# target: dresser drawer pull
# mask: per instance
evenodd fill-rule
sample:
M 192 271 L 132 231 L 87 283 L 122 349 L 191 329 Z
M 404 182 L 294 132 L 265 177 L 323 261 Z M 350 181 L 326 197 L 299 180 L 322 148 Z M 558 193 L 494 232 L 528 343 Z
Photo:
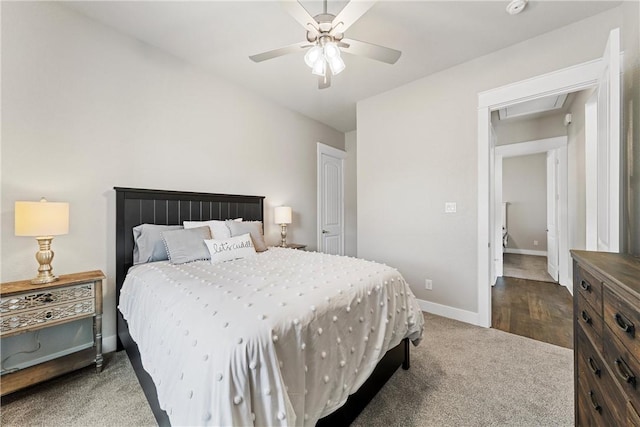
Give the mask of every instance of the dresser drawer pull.
M 636 382 L 635 376 L 626 363 L 622 358 L 616 358 L 614 364 L 615 362 L 616 369 L 618 376 L 626 382 L 635 386 Z
M 591 357 L 588 358 L 588 363 L 590 368 L 595 375 L 599 377 L 601 376 L 601 371 L 595 363 L 594 359 Z
M 635 328 L 633 323 L 627 320 L 624 316 L 619 313 L 616 313 L 614 317 L 616 323 L 621 330 L 627 333 L 632 337 L 634 336 Z
M 592 323 L 592 319 L 591 318 L 586 312 L 587 311 L 582 310 L 581 315 L 582 318 L 585 323 L 590 324 Z
M 585 291 L 590 291 L 591 287 L 591 286 L 588 282 L 583 279 L 580 283 L 580 287 Z
M 602 408 L 597 402 L 595 399 L 593 390 L 589 392 L 589 398 L 590 396 L 591 403 L 594 409 L 595 410 L 600 413 L 602 412 Z

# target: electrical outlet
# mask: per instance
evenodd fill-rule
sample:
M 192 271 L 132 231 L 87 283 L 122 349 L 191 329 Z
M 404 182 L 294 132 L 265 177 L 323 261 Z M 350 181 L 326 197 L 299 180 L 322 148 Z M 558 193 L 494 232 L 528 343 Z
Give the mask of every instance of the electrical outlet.
M 425 279 L 425 289 L 428 290 L 432 290 L 432 280 L 430 279 Z
M 445 213 L 456 213 L 457 210 L 457 206 L 456 202 L 445 202 Z
M 538 246 L 539 243 L 538 240 L 534 240 L 533 243 L 534 246 Z

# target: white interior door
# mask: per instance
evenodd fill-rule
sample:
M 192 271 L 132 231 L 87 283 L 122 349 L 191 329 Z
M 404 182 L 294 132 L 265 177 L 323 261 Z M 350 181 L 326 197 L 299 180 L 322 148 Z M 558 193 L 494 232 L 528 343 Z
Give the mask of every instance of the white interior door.
M 547 152 L 546 158 L 547 162 L 546 173 L 547 171 L 547 180 L 546 184 L 547 188 L 547 262 L 548 273 L 554 280 L 558 281 L 559 250 L 558 249 L 558 205 L 559 196 L 558 187 L 558 175 L 559 163 L 556 150 L 552 150 Z
M 326 253 L 344 255 L 344 199 L 343 195 L 344 189 L 343 179 L 344 175 L 344 160 L 346 153 L 340 150 L 318 143 L 318 250 Z
M 587 173 L 597 173 L 597 247 L 598 251 L 619 252 L 620 238 L 619 226 L 620 218 L 620 85 L 620 34 L 619 29 L 614 29 L 610 33 L 608 42 L 602 60 L 603 66 L 597 89 L 598 110 L 597 119 L 597 171 L 587 171 Z

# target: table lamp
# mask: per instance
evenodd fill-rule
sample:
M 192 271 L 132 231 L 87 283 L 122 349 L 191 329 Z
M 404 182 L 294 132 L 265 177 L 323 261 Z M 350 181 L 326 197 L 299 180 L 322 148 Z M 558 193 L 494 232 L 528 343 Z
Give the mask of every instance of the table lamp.
M 280 247 L 287 247 L 286 239 L 287 231 L 287 224 L 291 224 L 292 216 L 292 212 L 291 207 L 285 206 L 275 207 L 275 223 L 281 225 L 281 242 Z
M 38 273 L 37 277 L 31 280 L 31 284 L 40 284 L 49 283 L 59 279 L 54 274 L 53 276 L 51 263 L 55 253 L 51 249 L 52 236 L 68 234 L 69 226 L 69 203 L 49 202 L 43 197 L 39 202 L 25 201 L 15 201 L 15 236 L 34 236 L 38 242 L 39 246 L 39 250 L 36 254 L 36 258 L 39 264 Z

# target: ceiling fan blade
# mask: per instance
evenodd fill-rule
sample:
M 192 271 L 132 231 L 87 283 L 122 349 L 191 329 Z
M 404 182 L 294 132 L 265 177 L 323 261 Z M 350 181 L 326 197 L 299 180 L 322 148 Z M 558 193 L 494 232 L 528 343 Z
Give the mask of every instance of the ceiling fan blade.
M 303 52 L 306 47 L 312 46 L 307 42 L 302 42 L 290 45 L 276 49 L 268 51 L 254 55 L 248 57 L 255 62 L 260 62 L 284 55 L 300 52 Z
M 331 74 L 328 70 L 324 76 L 319 76 L 318 79 L 318 89 L 325 89 L 331 86 Z
M 332 35 L 336 33 L 343 33 L 352 25 L 373 6 L 375 2 L 352 0 L 344 7 L 332 21 Z
M 315 31 L 315 33 L 318 33 L 318 23 L 309 13 L 298 1 L 292 0 L 282 0 L 278 3 L 299 23 L 308 31 Z
M 390 64 L 395 64 L 400 57 L 402 52 L 397 50 L 373 44 L 352 39 L 343 38 L 341 42 L 350 46 L 346 47 L 343 47 L 343 51 L 351 54 L 363 56 Z

